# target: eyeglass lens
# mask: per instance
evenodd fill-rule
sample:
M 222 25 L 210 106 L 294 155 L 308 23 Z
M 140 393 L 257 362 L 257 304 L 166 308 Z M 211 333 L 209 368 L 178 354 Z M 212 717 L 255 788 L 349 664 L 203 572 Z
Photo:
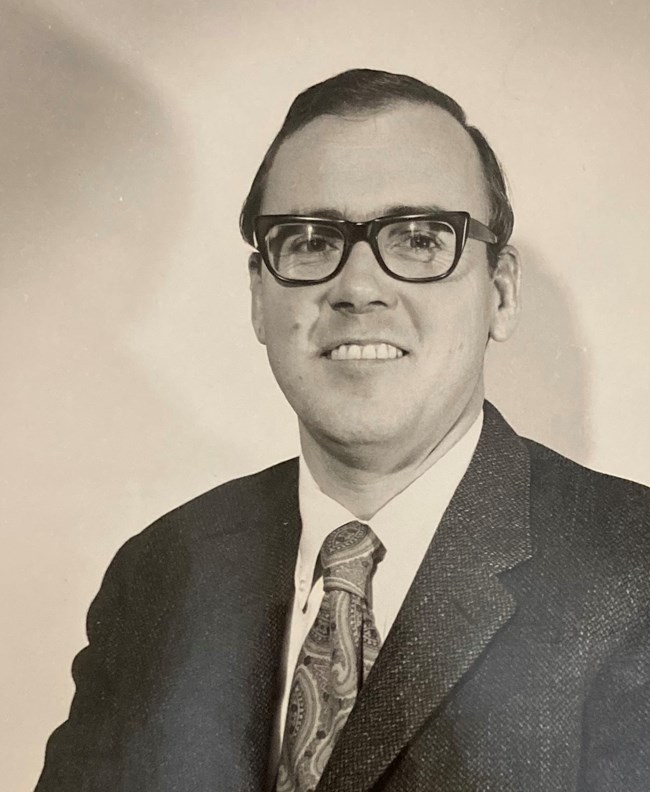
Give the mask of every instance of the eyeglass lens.
M 427 278 L 443 275 L 453 266 L 456 249 L 456 236 L 452 226 L 443 221 L 424 219 L 404 219 L 382 225 L 377 234 L 377 248 L 386 267 L 395 275 L 408 278 Z M 318 280 L 332 274 L 341 261 L 345 247 L 345 239 L 342 229 L 334 225 L 305 222 L 280 223 L 272 227 L 265 239 L 269 261 L 274 270 L 282 277 L 295 280 Z

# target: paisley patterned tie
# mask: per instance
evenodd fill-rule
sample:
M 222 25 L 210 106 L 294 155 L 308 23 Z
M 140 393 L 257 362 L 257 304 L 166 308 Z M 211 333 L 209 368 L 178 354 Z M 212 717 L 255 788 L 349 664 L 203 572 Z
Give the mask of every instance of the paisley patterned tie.
M 300 651 L 291 687 L 277 783 L 277 792 L 308 792 L 315 789 L 328 761 L 338 735 L 344 725 L 355 702 L 356 697 L 378 654 L 381 642 L 368 601 L 370 579 L 378 556 L 384 547 L 367 525 L 354 521 L 339 527 L 325 538 L 320 556 L 323 572 L 323 599 L 317 617 Z

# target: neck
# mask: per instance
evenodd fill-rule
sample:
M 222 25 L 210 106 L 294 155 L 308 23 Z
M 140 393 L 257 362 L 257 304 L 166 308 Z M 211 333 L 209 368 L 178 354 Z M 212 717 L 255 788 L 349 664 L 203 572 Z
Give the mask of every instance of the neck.
M 360 520 L 368 520 L 391 499 L 401 492 L 446 454 L 465 434 L 476 419 L 482 407 L 482 396 L 478 399 L 473 399 L 451 425 L 442 428 L 438 437 L 429 438 L 429 444 L 407 449 L 407 453 L 388 444 L 349 448 L 317 436 L 301 423 L 300 434 L 302 452 L 313 478 L 324 493 L 345 507 Z

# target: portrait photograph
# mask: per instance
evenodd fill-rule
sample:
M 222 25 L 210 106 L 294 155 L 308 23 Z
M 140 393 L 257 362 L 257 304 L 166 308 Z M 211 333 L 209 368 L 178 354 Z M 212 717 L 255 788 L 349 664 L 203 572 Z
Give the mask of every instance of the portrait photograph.
M 221 0 L 0 0 L 0 335 L 2 652 L 1 786 L 14 792 L 644 792 L 650 790 L 650 12 L 642 0 L 473 0 L 225 2 Z

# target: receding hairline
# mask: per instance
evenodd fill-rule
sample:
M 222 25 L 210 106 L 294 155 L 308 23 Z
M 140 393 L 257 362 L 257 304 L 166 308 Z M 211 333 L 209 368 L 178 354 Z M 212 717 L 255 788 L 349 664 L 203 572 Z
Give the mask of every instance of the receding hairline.
M 445 108 L 430 101 L 409 98 L 391 97 L 370 107 L 354 107 L 344 112 L 324 112 L 310 119 L 286 136 L 282 140 L 274 151 L 262 181 L 260 197 L 260 207 L 263 203 L 268 183 L 279 153 L 300 134 L 323 120 L 342 121 L 348 121 L 352 124 L 359 121 L 365 121 L 369 118 L 409 108 L 421 109 L 436 115 L 446 116 L 455 128 L 459 129 L 463 138 L 470 146 L 482 187 L 483 194 L 489 214 L 492 210 L 492 200 L 490 187 L 481 154 L 475 141 L 468 130 L 467 125 L 463 123 Z
M 464 131 L 478 155 L 478 150 L 468 131 L 469 125 L 459 120 L 452 112 L 430 100 L 420 100 L 409 97 L 388 97 L 371 105 L 359 107 L 355 106 L 335 112 L 323 112 L 307 120 L 284 137 L 278 147 L 277 151 L 290 139 L 315 123 L 325 119 L 349 121 L 353 123 L 357 121 L 363 121 L 373 116 L 378 116 L 404 108 L 420 108 L 433 111 L 437 114 L 442 114 L 446 116 Z

